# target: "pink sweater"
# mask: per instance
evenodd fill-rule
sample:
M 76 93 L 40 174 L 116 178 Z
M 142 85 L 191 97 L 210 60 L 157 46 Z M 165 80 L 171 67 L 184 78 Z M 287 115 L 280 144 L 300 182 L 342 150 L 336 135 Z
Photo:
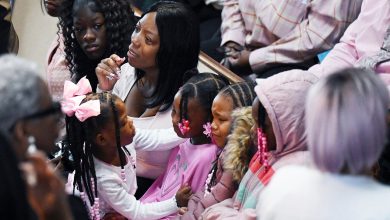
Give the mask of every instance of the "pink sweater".
M 194 192 L 203 189 L 207 177 L 213 161 L 215 160 L 218 148 L 214 144 L 192 145 L 189 140 L 188 140 L 172 150 L 169 159 L 166 171 L 160 176 L 157 179 L 140 200 L 144 203 L 149 203 L 167 200 L 175 196 L 177 191 L 184 183 L 188 183 Z M 175 214 L 167 217 L 168 219 L 176 216 Z

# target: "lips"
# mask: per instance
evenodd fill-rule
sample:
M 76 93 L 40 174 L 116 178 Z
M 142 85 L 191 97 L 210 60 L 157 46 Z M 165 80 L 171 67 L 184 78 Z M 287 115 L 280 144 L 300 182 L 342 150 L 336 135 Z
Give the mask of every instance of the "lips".
M 99 48 L 99 46 L 95 44 L 91 44 L 93 45 L 89 45 L 85 46 L 85 50 L 89 52 L 94 52 L 98 50 Z
M 130 48 L 127 54 L 129 58 L 129 59 L 134 58 L 138 57 L 137 56 L 137 52 L 136 54 L 133 49 Z

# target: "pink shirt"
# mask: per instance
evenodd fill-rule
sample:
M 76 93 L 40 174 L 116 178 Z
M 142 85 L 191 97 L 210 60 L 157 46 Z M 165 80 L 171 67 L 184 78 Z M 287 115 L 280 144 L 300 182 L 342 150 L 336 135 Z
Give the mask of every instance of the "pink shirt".
M 386 0 L 364 0 L 362 6 L 361 12 L 356 21 L 351 24 L 339 42 L 330 52 L 326 57 L 321 64 L 316 65 L 310 68 L 309 71 L 321 77 L 341 69 L 349 67 L 358 67 L 362 59 L 376 55 L 381 49 L 386 32 L 390 26 L 390 1 Z M 388 61 L 379 65 L 374 69 L 385 81 L 387 85 L 390 85 L 390 62 Z
M 196 145 L 192 145 L 189 140 L 176 147 L 173 150 L 170 155 L 166 171 L 158 178 L 140 200 L 144 203 L 149 203 L 163 201 L 171 198 L 175 196 L 177 191 L 184 183 L 188 183 L 190 185 L 193 192 L 203 189 L 209 172 L 211 168 L 213 161 L 215 161 L 218 148 L 216 145 L 212 144 Z
M 71 74 L 67 65 L 67 61 L 66 61 L 64 49 L 63 38 L 59 38 L 58 35 L 53 41 L 49 48 L 47 56 L 46 76 L 50 94 L 51 94 L 54 100 L 60 100 L 62 99 L 64 83 L 66 80 L 70 80 Z
M 271 63 L 297 63 L 314 57 L 322 51 L 330 49 L 338 41 L 349 24 L 357 18 L 360 9 L 362 0 L 251 0 L 226 0 L 223 7 L 221 28 L 222 34 L 222 45 L 229 41 L 233 41 L 243 46 L 244 45 L 254 50 L 250 53 L 249 61 L 253 70 L 258 71 L 265 67 Z

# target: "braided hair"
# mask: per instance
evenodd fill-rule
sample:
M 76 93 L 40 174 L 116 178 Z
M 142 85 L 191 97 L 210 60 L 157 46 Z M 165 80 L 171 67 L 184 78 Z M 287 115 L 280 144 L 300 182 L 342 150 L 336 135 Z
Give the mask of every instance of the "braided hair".
M 194 98 L 198 100 L 207 114 L 207 118 L 211 123 L 212 117 L 211 108 L 213 100 L 220 90 L 224 88 L 228 83 L 224 78 L 218 75 L 211 73 L 199 73 L 188 80 L 188 81 L 180 90 L 181 94 L 180 107 L 180 121 L 184 120 L 182 119 L 188 120 L 187 107 L 188 109 L 188 101 L 190 98 Z
M 254 91 L 255 83 L 253 82 L 238 82 L 240 83 L 236 83 L 229 85 L 220 91 L 219 95 L 223 95 L 232 99 L 233 103 L 233 110 L 237 108 L 242 107 L 251 106 L 253 102 L 253 101 L 256 97 L 256 95 Z M 216 179 L 217 172 L 218 166 L 218 161 L 220 154 L 219 154 L 214 162 L 212 167 L 209 173 L 212 174 L 209 182 L 206 187 L 206 191 L 211 191 L 211 187 L 217 184 Z M 233 126 L 231 126 L 231 133 L 233 129 Z
M 86 96 L 82 103 L 92 100 L 100 100 L 100 114 L 97 116 L 88 118 L 84 122 L 80 122 L 75 116 L 66 117 L 66 125 L 67 137 L 66 141 L 74 160 L 75 176 L 74 189 L 77 185 L 79 191 L 86 194 L 91 205 L 93 205 L 97 196 L 97 184 L 95 168 L 92 152 L 95 146 L 94 140 L 97 134 L 106 126 L 114 120 L 115 128 L 115 141 L 119 155 L 122 155 L 122 149 L 126 150 L 128 154 L 130 154 L 126 149 L 121 147 L 120 142 L 120 131 L 118 113 L 115 103 L 120 100 L 116 95 L 104 92 L 106 93 L 92 93 Z M 125 164 L 125 158 L 119 156 L 121 168 L 123 169 Z
M 102 13 L 104 17 L 106 30 L 107 48 L 104 54 L 101 58 L 107 57 L 114 53 L 121 57 L 126 56 L 131 39 L 131 35 L 135 27 L 136 19 L 130 5 L 129 1 L 125 0 L 72 0 L 68 1 L 63 1 L 60 15 L 59 26 L 63 34 L 66 58 L 72 77 L 77 83 L 83 76 L 87 76 L 93 89 L 96 88 L 98 81 L 95 73 L 95 69 L 100 60 L 90 60 L 85 54 L 75 36 L 73 21 L 73 12 L 74 6 L 90 7 L 92 11 Z M 91 2 L 95 4 L 88 4 Z

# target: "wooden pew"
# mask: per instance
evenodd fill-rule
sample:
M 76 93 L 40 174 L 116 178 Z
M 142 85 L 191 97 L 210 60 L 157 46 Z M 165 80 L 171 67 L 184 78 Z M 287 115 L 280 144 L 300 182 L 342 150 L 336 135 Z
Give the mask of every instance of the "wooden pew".
M 244 81 L 243 79 L 213 59 L 203 52 L 201 51 L 199 55 L 199 62 L 204 66 L 211 70 L 211 72 L 213 72 L 222 76 L 228 79 L 231 83 L 235 83 Z M 142 11 L 140 9 L 133 6 L 133 10 L 135 15 L 140 17 L 142 15 Z

